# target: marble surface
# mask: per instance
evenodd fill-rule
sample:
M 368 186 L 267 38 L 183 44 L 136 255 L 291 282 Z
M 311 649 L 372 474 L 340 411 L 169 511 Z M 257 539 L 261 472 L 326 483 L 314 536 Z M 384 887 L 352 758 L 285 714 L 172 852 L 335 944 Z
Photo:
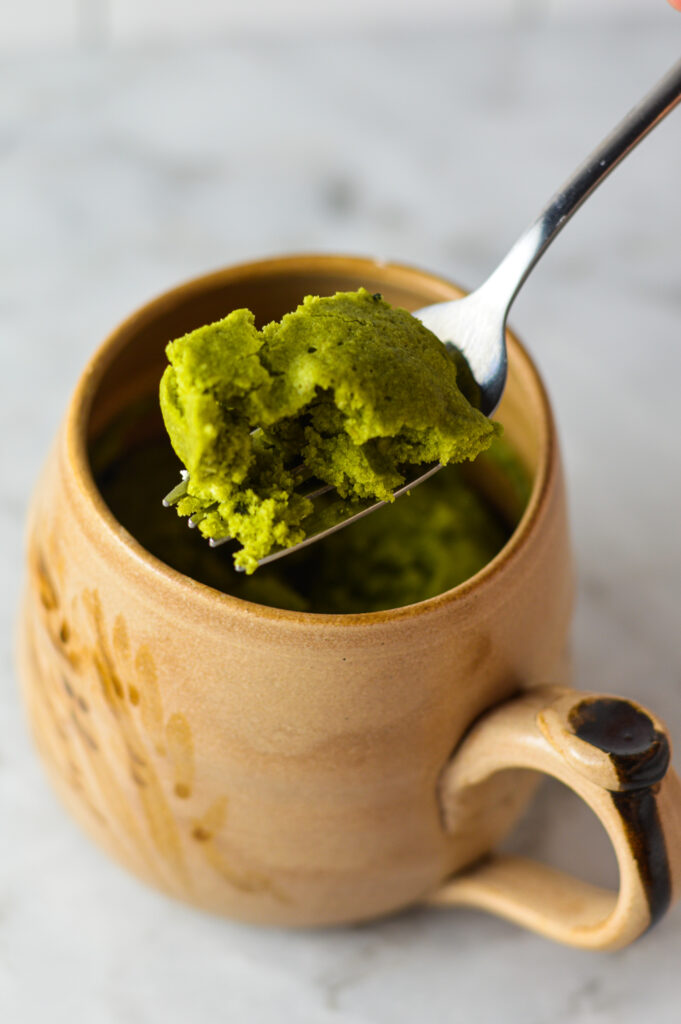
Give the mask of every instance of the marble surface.
M 165 0 L 59 0 L 0 0 L 0 52 L 55 45 L 83 47 L 147 42 L 196 41 L 244 32 L 297 36 L 302 32 L 333 32 L 355 30 L 360 21 L 364 32 L 369 27 L 383 27 L 387 21 L 403 30 L 412 31 L 419 26 L 442 27 L 471 23 L 532 24 L 570 22 L 611 24 L 613 16 L 612 0 L 455 0 L 419 0 L 419 4 L 380 0 L 291 0 L 251 0 L 247 3 L 226 3 L 222 0 Z M 616 19 L 662 25 L 673 16 L 663 0 L 617 0 Z
M 68 820 L 48 787 L 27 734 L 12 663 L 11 635 L 22 570 L 22 521 L 33 481 L 83 363 L 109 328 L 136 305 L 173 283 L 218 265 L 279 252 L 311 250 L 367 253 L 427 266 L 471 286 L 480 280 L 565 174 L 679 54 L 681 16 L 663 27 L 465 29 L 453 33 L 273 40 L 5 59 L 0 68 L 0 381 L 4 471 L 0 509 L 2 652 L 0 684 L 0 1016 L 10 1023 L 121 1024 L 241 1021 L 313 1024 L 399 1024 L 421 1020 L 536 1024 L 679 1021 L 680 909 L 636 945 L 615 955 L 593 955 L 561 948 L 484 914 L 417 910 L 376 925 L 316 933 L 257 930 L 201 915 L 144 888 L 105 859 Z M 622 167 L 571 224 L 519 298 L 512 319 L 543 371 L 554 402 L 567 463 L 575 548 L 580 578 L 574 645 L 577 684 L 641 698 L 661 715 L 681 742 L 681 571 L 678 403 L 681 311 L 681 113 L 674 114 Z M 558 786 L 548 786 L 510 843 L 603 883 L 613 878 L 612 854 L 589 814 Z

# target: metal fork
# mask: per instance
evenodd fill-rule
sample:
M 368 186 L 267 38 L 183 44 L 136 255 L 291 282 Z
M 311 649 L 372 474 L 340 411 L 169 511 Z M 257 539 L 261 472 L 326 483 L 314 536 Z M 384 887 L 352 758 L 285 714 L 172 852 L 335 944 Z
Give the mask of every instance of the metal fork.
M 509 310 L 520 288 L 537 262 L 568 221 L 595 189 L 649 132 L 674 108 L 681 98 L 681 64 L 680 60 L 593 151 L 549 201 L 529 228 L 523 233 L 487 280 L 475 291 L 462 299 L 430 305 L 412 313 L 448 347 L 458 349 L 464 356 L 480 391 L 480 409 L 487 416 L 492 415 L 500 401 L 507 377 L 506 322 Z M 339 497 L 325 512 L 325 524 L 330 520 L 331 524 L 308 534 L 302 542 L 287 548 L 276 549 L 257 563 L 264 565 L 316 542 L 385 505 L 386 501 L 349 502 Z M 436 463 L 414 468 L 413 475 L 393 493 L 396 499 L 431 477 L 442 467 Z M 173 505 L 187 494 L 188 475 L 183 470 L 183 480 L 164 499 L 164 505 Z M 330 485 L 313 485 L 307 497 L 316 499 L 334 490 Z M 189 526 L 196 526 L 206 512 L 190 517 Z M 297 470 L 301 483 L 309 475 L 301 465 Z M 211 547 L 217 547 L 231 539 L 210 540 Z

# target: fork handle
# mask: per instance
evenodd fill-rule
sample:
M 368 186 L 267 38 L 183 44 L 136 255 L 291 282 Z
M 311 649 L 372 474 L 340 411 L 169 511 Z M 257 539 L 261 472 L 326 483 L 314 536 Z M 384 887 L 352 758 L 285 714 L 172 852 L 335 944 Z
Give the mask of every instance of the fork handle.
M 520 237 L 496 269 L 480 288 L 496 307 L 504 309 L 505 318 L 521 286 L 541 256 L 580 206 L 597 187 L 632 150 L 676 105 L 681 98 L 681 61 L 678 61 L 656 85 L 625 117 L 575 171 L 550 200 L 533 223 Z

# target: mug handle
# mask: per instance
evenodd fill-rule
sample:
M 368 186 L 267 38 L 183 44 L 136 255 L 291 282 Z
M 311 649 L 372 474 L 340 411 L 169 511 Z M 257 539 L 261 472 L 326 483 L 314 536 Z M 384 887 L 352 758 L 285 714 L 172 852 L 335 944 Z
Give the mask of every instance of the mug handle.
M 494 774 L 511 769 L 527 769 L 552 775 L 575 791 L 594 810 L 612 841 L 619 868 L 619 892 L 597 887 L 539 862 L 495 852 L 450 879 L 425 901 L 435 905 L 466 905 L 487 910 L 552 939 L 587 950 L 614 950 L 631 942 L 659 920 L 678 895 L 681 884 L 681 782 L 670 765 L 670 746 L 666 728 L 655 716 L 632 701 L 552 686 L 533 689 L 494 708 L 477 721 L 455 752 L 440 778 L 440 803 L 445 829 L 452 834 L 465 828 L 473 812 L 485 794 L 485 784 Z

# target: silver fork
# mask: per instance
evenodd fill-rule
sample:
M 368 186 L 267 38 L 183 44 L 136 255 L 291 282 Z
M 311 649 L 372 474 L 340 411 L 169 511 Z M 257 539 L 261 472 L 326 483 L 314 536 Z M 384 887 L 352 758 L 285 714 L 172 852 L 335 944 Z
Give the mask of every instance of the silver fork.
M 629 113 L 585 160 L 549 201 L 536 219 L 520 237 L 494 271 L 476 291 L 461 299 L 427 306 L 412 313 L 448 347 L 457 349 L 465 356 L 480 393 L 480 410 L 490 417 L 500 402 L 507 377 L 506 322 L 509 310 L 519 290 L 540 258 L 568 221 L 595 189 L 649 132 L 674 108 L 681 98 L 681 64 L 680 60 Z M 332 524 L 308 534 L 303 541 L 291 547 L 276 549 L 258 562 L 264 565 L 316 542 L 385 505 L 385 501 L 348 502 L 338 498 L 331 508 L 325 509 L 325 522 L 332 519 Z M 438 463 L 419 468 L 393 495 L 396 499 L 425 481 L 442 467 Z M 187 474 L 183 470 L 183 481 L 164 498 L 164 505 L 173 505 L 187 493 Z M 315 499 L 332 491 L 331 485 L 317 486 L 313 483 L 307 497 Z M 217 547 L 231 539 L 210 540 L 211 547 Z M 202 514 L 189 519 L 189 526 L 197 526 Z M 307 475 L 302 465 L 296 471 L 303 480 Z

